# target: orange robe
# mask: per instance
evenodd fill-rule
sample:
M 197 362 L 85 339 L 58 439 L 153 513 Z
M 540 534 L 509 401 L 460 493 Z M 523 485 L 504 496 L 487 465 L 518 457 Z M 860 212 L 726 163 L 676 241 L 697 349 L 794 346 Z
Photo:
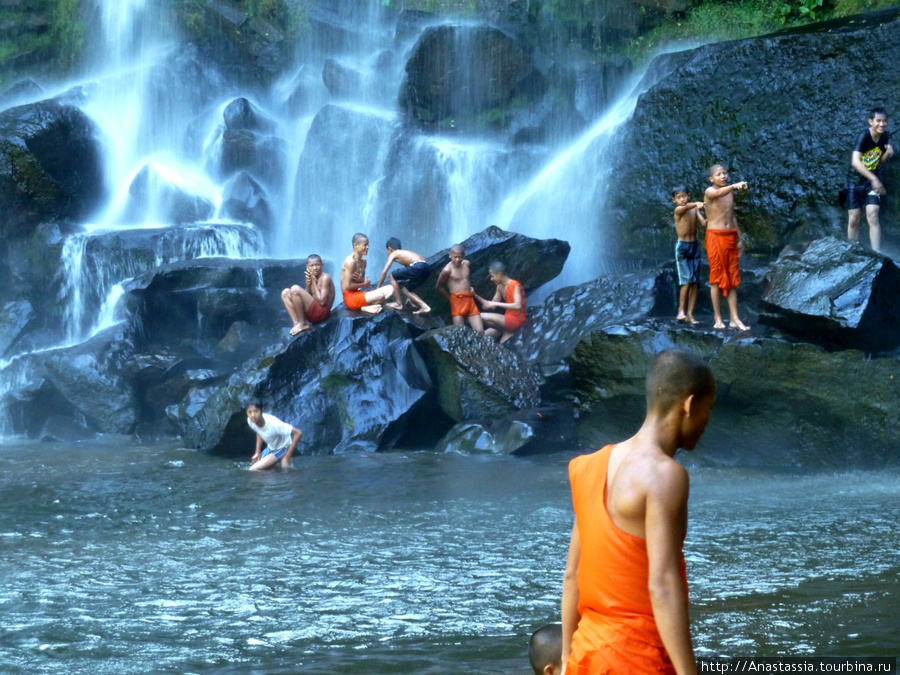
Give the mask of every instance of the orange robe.
M 515 287 L 522 288 L 522 310 L 514 310 L 510 309 L 506 310 L 504 317 L 505 330 L 510 331 L 514 331 L 521 327 L 526 322 L 526 302 L 524 290 L 520 282 L 514 280 L 510 280 L 507 285 L 505 296 L 505 302 L 509 304 L 515 302 Z
M 607 469 L 610 455 L 614 446 L 608 446 L 592 454 L 578 457 L 569 464 L 570 480 L 581 548 L 577 578 L 578 584 L 580 621 L 572 639 L 571 652 L 566 668 L 567 675 L 600 675 L 607 674 L 630 675 L 649 673 L 676 673 L 656 628 L 649 591 L 649 567 L 645 540 L 625 532 L 615 525 L 606 508 Z M 681 575 L 687 595 L 686 564 L 681 556 Z
M 737 229 L 724 230 L 707 228 L 705 242 L 710 268 L 710 284 L 717 284 L 723 296 L 727 297 L 730 289 L 738 286 L 741 281 L 739 269 L 739 254 L 737 244 Z

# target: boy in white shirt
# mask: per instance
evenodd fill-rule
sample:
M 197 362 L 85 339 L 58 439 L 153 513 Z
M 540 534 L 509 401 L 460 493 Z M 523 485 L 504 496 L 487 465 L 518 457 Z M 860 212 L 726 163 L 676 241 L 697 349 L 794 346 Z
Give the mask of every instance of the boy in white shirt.
M 283 468 L 291 468 L 291 458 L 302 436 L 303 432 L 271 415 L 263 412 L 263 406 L 257 402 L 252 402 L 247 405 L 246 410 L 249 426 L 257 435 L 255 452 L 252 458 L 253 464 L 249 470 L 263 470 L 271 468 L 280 460 Z M 263 453 L 263 444 L 267 445 Z

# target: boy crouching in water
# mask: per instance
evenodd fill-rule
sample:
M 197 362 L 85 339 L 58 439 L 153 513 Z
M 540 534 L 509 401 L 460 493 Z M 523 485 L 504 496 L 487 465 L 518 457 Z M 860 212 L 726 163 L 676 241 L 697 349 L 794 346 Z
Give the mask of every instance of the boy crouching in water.
M 250 470 L 254 471 L 269 469 L 273 467 L 280 461 L 283 468 L 290 468 L 292 456 L 302 436 L 302 431 L 263 411 L 262 404 L 254 401 L 247 404 L 246 411 L 249 427 L 256 433 L 256 445 Z M 267 445 L 264 452 L 262 444 Z
M 677 239 L 675 250 L 675 258 L 680 287 L 677 321 L 692 324 L 698 323 L 693 316 L 699 288 L 700 244 L 697 236 L 698 224 L 705 226 L 706 221 L 700 211 L 704 206 L 703 202 L 691 202 L 688 190 L 681 185 L 672 189 L 672 200 L 675 205 L 674 217 Z

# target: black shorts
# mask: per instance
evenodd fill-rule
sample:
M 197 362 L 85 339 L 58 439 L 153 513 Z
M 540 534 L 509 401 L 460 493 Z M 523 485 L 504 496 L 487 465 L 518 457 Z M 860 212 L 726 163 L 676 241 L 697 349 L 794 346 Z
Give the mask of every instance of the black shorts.
M 881 206 L 883 195 L 879 195 L 872 189 L 870 183 L 863 185 L 852 185 L 847 187 L 847 197 L 846 208 L 849 210 L 861 209 L 868 205 Z
M 426 261 L 420 260 L 407 267 L 402 266 L 394 270 L 391 274 L 392 278 L 400 285 L 411 291 L 419 287 L 430 274 L 430 269 Z

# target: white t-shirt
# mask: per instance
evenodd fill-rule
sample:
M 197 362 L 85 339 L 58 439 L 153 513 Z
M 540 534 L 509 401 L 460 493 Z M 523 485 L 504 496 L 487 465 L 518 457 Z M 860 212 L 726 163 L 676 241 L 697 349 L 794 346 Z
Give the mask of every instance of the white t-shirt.
M 256 425 L 248 418 L 248 424 L 252 430 L 260 436 L 270 450 L 279 450 L 288 447 L 292 441 L 292 426 L 267 413 L 263 413 L 263 419 L 266 424 L 262 427 Z

